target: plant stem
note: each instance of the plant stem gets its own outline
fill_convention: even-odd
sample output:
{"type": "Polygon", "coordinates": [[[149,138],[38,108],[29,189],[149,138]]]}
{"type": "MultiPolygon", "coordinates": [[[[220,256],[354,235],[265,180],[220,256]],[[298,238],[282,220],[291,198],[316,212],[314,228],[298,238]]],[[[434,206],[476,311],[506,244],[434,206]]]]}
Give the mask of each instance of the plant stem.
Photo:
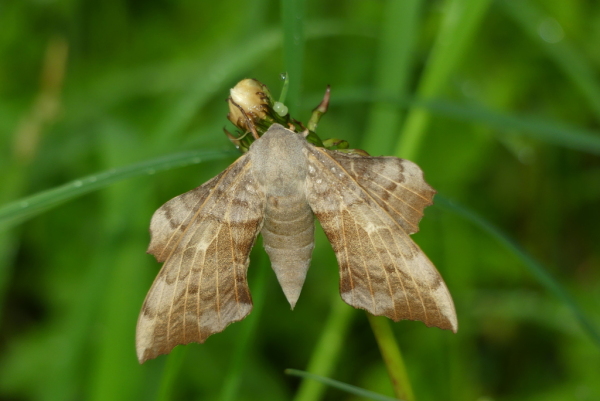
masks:
{"type": "Polygon", "coordinates": [[[397,344],[388,319],[382,316],[376,316],[366,313],[374,335],[383,358],[394,390],[395,396],[400,399],[408,401],[415,401],[415,399],[410,381],[408,377],[400,349],[397,344]]]}
{"type": "Polygon", "coordinates": [[[419,32],[420,22],[420,15],[424,0],[404,0],[387,2],[384,10],[377,59],[374,74],[374,92],[383,100],[373,104],[369,113],[368,123],[365,132],[362,148],[367,150],[371,155],[379,155],[388,153],[397,135],[402,114],[402,109],[400,105],[388,102],[384,99],[393,98],[406,98],[408,94],[411,75],[415,62],[414,50],[418,41],[418,36],[414,33],[419,32]]]}
{"type": "MultiPolygon", "coordinates": [[[[311,359],[307,367],[307,371],[316,375],[327,377],[330,376],[339,358],[345,338],[355,310],[344,303],[339,299],[339,294],[335,294],[335,298],[332,303],[333,307],[320,338],[318,343],[314,349],[311,359]]],[[[293,401],[312,401],[320,399],[325,389],[326,385],[320,382],[304,379],[301,384],[299,389],[293,401]]]]}
{"type": "Polygon", "coordinates": [[[258,268],[258,274],[253,286],[254,301],[253,312],[246,320],[242,334],[236,343],[233,354],[233,361],[226,375],[219,399],[222,401],[229,401],[239,399],[239,388],[245,369],[249,368],[247,361],[258,326],[257,327],[266,299],[267,287],[267,283],[269,279],[269,261],[264,253],[261,240],[258,245],[254,247],[260,251],[253,253],[253,258],[256,262],[253,267],[258,268]]]}
{"type": "MultiPolygon", "coordinates": [[[[446,5],[447,9],[428,61],[427,66],[420,79],[417,91],[418,100],[426,100],[438,96],[445,87],[452,73],[458,65],[468,47],[474,39],[478,28],[490,3],[490,0],[449,0],[446,5]]],[[[409,112],[396,148],[395,155],[409,159],[415,159],[419,149],[430,120],[430,113],[421,107],[413,107],[409,112]]]]}
{"type": "Polygon", "coordinates": [[[167,359],[160,382],[158,393],[156,401],[168,401],[173,399],[173,392],[177,379],[180,374],[186,354],[187,348],[180,346],[176,346],[167,357],[167,359]]]}
{"type": "Polygon", "coordinates": [[[297,115],[302,83],[304,55],[304,0],[281,0],[281,13],[284,38],[283,45],[284,57],[284,62],[289,81],[289,87],[288,96],[286,104],[288,106],[291,115],[297,115]]]}

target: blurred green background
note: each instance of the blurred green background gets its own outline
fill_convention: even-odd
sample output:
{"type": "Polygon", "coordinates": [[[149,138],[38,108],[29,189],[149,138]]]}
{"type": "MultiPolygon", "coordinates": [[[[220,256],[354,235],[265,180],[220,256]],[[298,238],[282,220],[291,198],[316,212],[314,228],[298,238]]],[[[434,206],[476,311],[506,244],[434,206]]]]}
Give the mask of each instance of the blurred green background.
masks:
{"type": "Polygon", "coordinates": [[[278,98],[281,72],[290,72],[289,106],[293,117],[306,122],[328,83],[332,88],[331,106],[318,128],[321,138],[340,137],[374,155],[396,155],[417,161],[441,196],[426,212],[416,239],[439,269],[454,297],[459,319],[457,335],[409,321],[392,324],[417,400],[600,400],[600,227],[600,3],[592,0],[446,0],[254,1],[124,0],[2,0],[0,8],[0,400],[359,400],[356,396],[283,374],[286,367],[311,371],[387,395],[394,394],[365,314],[343,304],[339,297],[337,265],[331,248],[319,227],[311,269],[296,309],[291,313],[260,245],[253,250],[249,276],[255,307],[251,315],[200,345],[192,344],[139,366],[134,351],[135,325],[140,306],[160,266],[146,251],[150,215],[163,203],[213,177],[237,157],[225,135],[228,90],[241,78],[254,77],[267,84],[278,98]]]}

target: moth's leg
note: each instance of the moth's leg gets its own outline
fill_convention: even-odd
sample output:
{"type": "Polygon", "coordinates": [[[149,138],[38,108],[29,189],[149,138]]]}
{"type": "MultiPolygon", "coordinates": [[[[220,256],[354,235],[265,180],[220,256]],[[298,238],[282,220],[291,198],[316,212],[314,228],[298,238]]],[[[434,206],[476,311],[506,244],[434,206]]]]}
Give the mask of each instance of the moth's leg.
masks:
{"type": "Polygon", "coordinates": [[[319,105],[312,111],[311,117],[308,123],[308,129],[311,131],[316,132],[316,129],[322,115],[326,113],[328,108],[330,97],[330,86],[328,85],[325,92],[323,99],[319,105]]]}

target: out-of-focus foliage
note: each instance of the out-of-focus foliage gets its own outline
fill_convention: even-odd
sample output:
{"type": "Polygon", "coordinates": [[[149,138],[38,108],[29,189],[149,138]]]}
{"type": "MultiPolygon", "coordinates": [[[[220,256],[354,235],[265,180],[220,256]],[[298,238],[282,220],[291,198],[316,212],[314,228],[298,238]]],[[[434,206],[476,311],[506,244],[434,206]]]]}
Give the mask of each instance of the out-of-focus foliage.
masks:
{"type": "MultiPolygon", "coordinates": [[[[600,326],[600,207],[600,2],[581,0],[439,0],[306,2],[302,21],[305,53],[297,57],[302,68],[284,66],[295,56],[284,52],[283,27],[291,24],[289,17],[281,18],[280,2],[268,0],[206,2],[153,0],[61,1],[4,0],[0,5],[0,206],[89,175],[185,151],[224,151],[232,148],[225,135],[228,89],[245,76],[267,83],[276,98],[281,84],[278,76],[288,68],[302,84],[291,96],[291,115],[306,122],[328,83],[332,88],[331,107],[318,126],[321,138],[340,137],[372,153],[409,156],[420,164],[430,185],[500,228],[538,260],[571,296],[591,325],[600,326]]],[[[389,395],[392,390],[364,313],[351,311],[348,325],[335,326],[329,347],[315,348],[333,310],[345,310],[338,297],[337,264],[324,235],[317,228],[317,245],[302,296],[292,313],[259,246],[253,251],[248,280],[257,305],[251,316],[205,342],[177,348],[174,354],[138,366],[134,349],[135,324],[141,303],[160,266],[146,252],[149,218],[159,205],[213,177],[234,159],[223,153],[223,158],[155,174],[152,169],[51,209],[21,224],[0,230],[0,398],[15,400],[131,400],[186,399],[287,400],[295,396],[299,381],[282,373],[286,368],[305,369],[312,359],[329,358],[331,378],[389,395]],[[342,352],[330,357],[326,350],[338,347],[342,352]]],[[[457,335],[408,321],[393,324],[417,400],[600,400],[600,348],[565,303],[533,276],[520,259],[483,229],[439,206],[428,207],[416,240],[439,268],[455,299],[460,325],[457,335]]],[[[330,388],[324,395],[329,400],[357,399],[330,388]]]]}

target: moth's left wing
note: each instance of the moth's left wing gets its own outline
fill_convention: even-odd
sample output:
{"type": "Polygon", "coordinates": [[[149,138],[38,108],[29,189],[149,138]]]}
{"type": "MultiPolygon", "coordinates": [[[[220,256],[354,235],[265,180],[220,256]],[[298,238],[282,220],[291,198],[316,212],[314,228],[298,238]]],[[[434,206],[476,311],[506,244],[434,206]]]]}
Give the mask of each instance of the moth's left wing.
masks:
{"type": "Polygon", "coordinates": [[[164,264],[145,299],[138,321],[136,339],[137,354],[140,362],[170,352],[174,346],[191,342],[202,342],[211,334],[222,331],[228,324],[242,319],[251,311],[252,303],[246,279],[246,272],[249,262],[248,256],[263,223],[264,203],[264,193],[252,176],[250,155],[246,153],[221,174],[199,187],[169,201],[155,212],[151,225],[152,240],[148,251],[164,264]]]}
{"type": "MultiPolygon", "coordinates": [[[[324,230],[336,254],[340,271],[340,288],[342,299],[349,305],[366,310],[372,314],[386,316],[396,321],[403,319],[420,320],[427,325],[457,331],[457,320],[452,298],[442,278],[422,250],[413,242],[407,233],[417,231],[413,225],[419,219],[426,202],[422,202],[421,210],[405,220],[401,217],[403,209],[397,208],[406,187],[412,188],[411,177],[407,176],[404,187],[389,185],[387,191],[372,191],[380,185],[368,176],[380,171],[394,171],[403,160],[394,158],[375,158],[360,156],[351,156],[307,145],[308,169],[309,174],[306,185],[308,202],[324,230]],[[346,170],[353,165],[359,165],[363,173],[346,170]],[[394,202],[386,202],[387,198],[392,198],[394,202]]],[[[411,199],[404,199],[407,205],[411,205],[411,199]]]]}

